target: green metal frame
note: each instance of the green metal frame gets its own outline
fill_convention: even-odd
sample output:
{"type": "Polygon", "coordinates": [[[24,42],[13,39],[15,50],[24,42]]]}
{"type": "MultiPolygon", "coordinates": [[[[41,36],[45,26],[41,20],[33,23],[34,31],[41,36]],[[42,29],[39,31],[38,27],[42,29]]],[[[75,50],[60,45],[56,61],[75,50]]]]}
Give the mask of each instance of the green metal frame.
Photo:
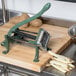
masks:
{"type": "MultiPolygon", "coordinates": [[[[12,40],[10,39],[12,35],[12,33],[16,31],[19,27],[35,19],[39,17],[46,11],[50,8],[51,4],[49,3],[45,4],[45,5],[39,13],[38,13],[34,16],[30,18],[19,23],[12,27],[9,31],[7,35],[5,35],[5,39],[2,43],[1,45],[5,47],[7,50],[2,52],[4,53],[2,54],[7,54],[9,52],[10,48],[10,42],[12,42],[12,40]]],[[[38,62],[39,60],[39,47],[38,46],[34,47],[36,48],[36,52],[34,60],[34,62],[38,62]]],[[[36,44],[37,46],[36,41],[29,41],[29,43],[36,44]]]]}

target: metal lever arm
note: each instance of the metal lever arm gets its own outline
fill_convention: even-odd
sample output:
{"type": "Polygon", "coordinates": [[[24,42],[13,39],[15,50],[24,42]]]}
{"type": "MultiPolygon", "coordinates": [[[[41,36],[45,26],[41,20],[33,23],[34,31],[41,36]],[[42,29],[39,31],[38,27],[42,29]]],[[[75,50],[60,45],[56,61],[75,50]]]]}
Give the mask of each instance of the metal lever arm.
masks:
{"type": "MultiPolygon", "coordinates": [[[[7,54],[8,53],[10,49],[10,45],[12,33],[16,33],[17,29],[21,26],[39,17],[50,8],[51,4],[49,3],[45,4],[45,5],[39,13],[38,13],[34,16],[30,18],[19,23],[12,27],[9,31],[7,35],[5,35],[5,39],[2,43],[1,45],[5,47],[7,50],[2,52],[5,54],[7,54]]],[[[34,60],[34,62],[38,62],[39,60],[39,47],[36,46],[36,52],[34,60]]],[[[34,44],[36,43],[34,42],[33,40],[32,42],[28,42],[34,44]]]]}
{"type": "Polygon", "coordinates": [[[41,11],[34,16],[30,18],[19,23],[12,27],[9,31],[7,35],[10,36],[11,36],[12,32],[13,32],[18,28],[23,25],[39,17],[50,8],[51,4],[50,3],[46,3],[48,4],[45,4],[41,11]]]}

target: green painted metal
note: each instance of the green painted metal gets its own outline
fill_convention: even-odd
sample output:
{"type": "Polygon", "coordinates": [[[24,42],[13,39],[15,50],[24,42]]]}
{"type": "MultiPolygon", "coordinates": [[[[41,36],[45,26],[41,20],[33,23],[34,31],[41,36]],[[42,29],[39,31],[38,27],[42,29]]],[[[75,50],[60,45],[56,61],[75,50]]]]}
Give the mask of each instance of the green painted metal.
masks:
{"type": "Polygon", "coordinates": [[[8,36],[6,34],[5,36],[5,40],[1,45],[6,47],[7,50],[3,51],[3,54],[7,54],[9,51],[10,47],[9,46],[10,40],[8,36]]]}
{"type": "Polygon", "coordinates": [[[9,30],[8,35],[9,36],[11,36],[11,33],[15,31],[16,29],[25,24],[39,17],[50,8],[51,4],[49,3],[47,3],[42,9],[41,11],[34,16],[28,19],[21,22],[17,24],[9,30]]]}
{"type": "Polygon", "coordinates": [[[36,52],[35,57],[33,61],[35,62],[39,62],[39,47],[36,46],[35,49],[36,47],[36,52]]]}
{"type": "MultiPolygon", "coordinates": [[[[30,18],[19,23],[12,27],[9,31],[7,35],[5,35],[5,39],[2,43],[1,45],[5,47],[6,47],[7,50],[2,52],[5,54],[7,54],[9,52],[10,48],[10,42],[14,41],[11,39],[12,33],[13,33],[21,26],[39,17],[46,11],[50,8],[51,4],[49,3],[48,3],[46,4],[45,5],[39,13],[38,13],[34,16],[30,18]]],[[[39,34],[40,34],[41,29],[42,30],[41,28],[39,32],[40,33],[36,33],[34,34],[38,34],[37,39],[36,37],[36,41],[31,41],[27,42],[35,45],[36,45],[35,48],[36,48],[36,52],[35,57],[33,61],[36,62],[40,61],[39,60],[39,47],[37,46],[37,42],[39,34]]],[[[30,31],[26,31],[24,32],[28,32],[30,31]]],[[[23,31],[25,30],[20,30],[23,31]]],[[[31,31],[30,33],[32,33],[31,31]]],[[[18,37],[17,38],[18,40],[18,37]]]]}

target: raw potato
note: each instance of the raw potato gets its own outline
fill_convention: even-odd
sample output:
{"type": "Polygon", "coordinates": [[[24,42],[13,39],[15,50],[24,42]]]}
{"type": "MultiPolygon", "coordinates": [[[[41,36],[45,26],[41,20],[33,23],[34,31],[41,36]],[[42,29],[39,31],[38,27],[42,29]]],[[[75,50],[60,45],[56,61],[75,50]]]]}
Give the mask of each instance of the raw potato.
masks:
{"type": "MultiPolygon", "coordinates": [[[[29,15],[25,13],[24,13],[20,16],[16,16],[10,19],[9,22],[15,25],[16,24],[20,22],[29,18],[29,15]]],[[[25,24],[22,26],[20,27],[26,28],[24,27],[28,27],[28,23],[26,24],[25,24]]]]}
{"type": "Polygon", "coordinates": [[[40,19],[36,19],[30,22],[30,26],[38,27],[42,25],[42,21],[40,19]]]}
{"type": "Polygon", "coordinates": [[[61,55],[55,54],[54,52],[50,51],[47,52],[52,56],[52,60],[50,61],[50,65],[57,69],[58,70],[64,73],[68,73],[66,72],[70,71],[76,67],[71,63],[73,63],[75,62],[71,59],[61,55]]]}
{"type": "Polygon", "coordinates": [[[71,59],[67,57],[53,53],[52,51],[48,51],[49,54],[53,56],[53,59],[61,62],[66,64],[73,63],[74,63],[74,60],[71,59]]]}

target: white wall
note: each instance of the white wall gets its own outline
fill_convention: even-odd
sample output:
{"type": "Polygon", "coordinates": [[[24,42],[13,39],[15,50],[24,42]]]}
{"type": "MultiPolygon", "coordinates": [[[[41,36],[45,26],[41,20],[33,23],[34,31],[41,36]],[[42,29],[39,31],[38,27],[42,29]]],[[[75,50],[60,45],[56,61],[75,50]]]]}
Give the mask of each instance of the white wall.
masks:
{"type": "MultiPolygon", "coordinates": [[[[45,3],[50,2],[52,5],[50,9],[44,14],[44,16],[48,16],[49,17],[63,19],[76,21],[76,3],[64,2],[52,0],[5,0],[6,2],[6,7],[9,9],[20,11],[32,13],[36,14],[34,13],[36,13],[42,8],[45,3]]],[[[1,8],[1,3],[0,6],[1,8]]]]}
{"type": "MultiPolygon", "coordinates": [[[[6,8],[9,9],[21,11],[29,11],[30,9],[28,8],[30,8],[29,4],[30,6],[29,1],[31,0],[5,0],[6,8]]],[[[0,1],[0,9],[1,7],[1,0],[0,1]]]]}

